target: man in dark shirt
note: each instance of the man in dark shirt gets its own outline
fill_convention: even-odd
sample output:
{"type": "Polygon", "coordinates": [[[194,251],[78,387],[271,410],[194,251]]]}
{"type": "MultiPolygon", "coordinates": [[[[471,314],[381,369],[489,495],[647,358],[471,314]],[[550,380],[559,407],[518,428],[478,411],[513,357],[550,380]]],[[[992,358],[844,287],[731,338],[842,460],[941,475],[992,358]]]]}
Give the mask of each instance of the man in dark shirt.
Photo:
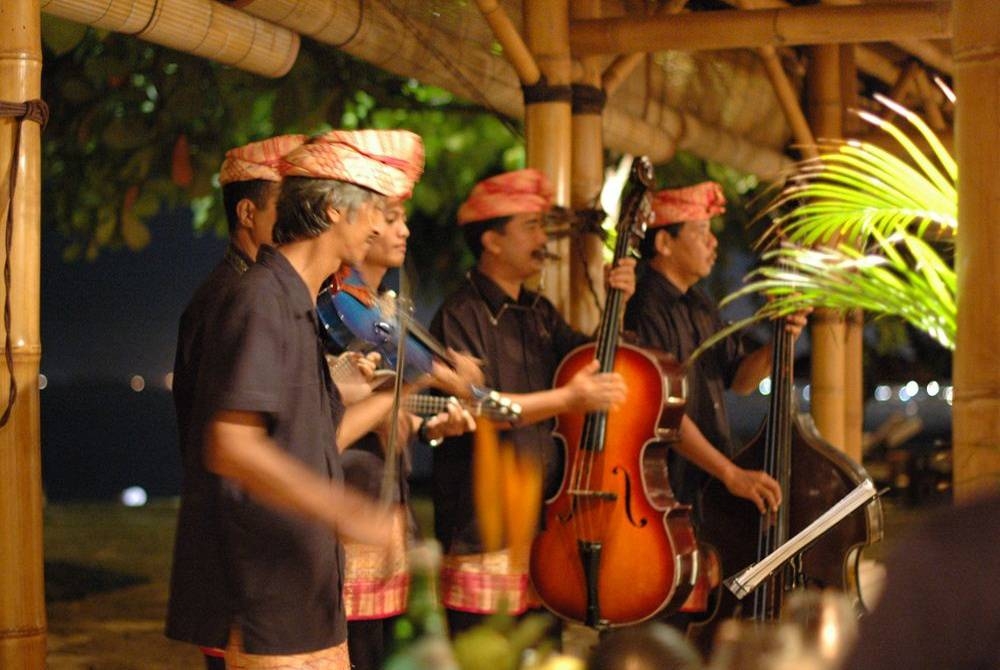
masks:
{"type": "Polygon", "coordinates": [[[190,411],[190,467],[203,469],[204,487],[185,489],[180,513],[167,628],[167,636],[209,647],[226,647],[227,666],[257,668],[278,664],[347,669],[346,628],[341,598],[342,554],[336,536],[387,545],[401,520],[396,510],[383,511],[339,483],[342,474],[336,442],[349,443],[371,428],[369,424],[347,424],[339,394],[330,379],[319,338],[315,299],[321,284],[344,262],[360,261],[383,227],[387,199],[407,196],[415,178],[412,165],[423,157],[419,137],[405,131],[335,131],[314,139],[286,156],[273,238],[279,248],[261,247],[256,262],[229,293],[215,321],[206,325],[205,341],[212,343],[213,356],[203,357],[190,411]],[[192,528],[209,530],[192,538],[192,528]]]}
{"type": "MultiPolygon", "coordinates": [[[[192,408],[202,356],[210,349],[205,342],[206,325],[215,322],[228,293],[255,260],[261,244],[270,244],[281,180],[279,169],[282,157],[305,142],[305,135],[283,135],[229,150],[221,167],[219,177],[229,232],[229,244],[222,259],[197,290],[181,317],[173,372],[172,391],[177,419],[180,449],[185,462],[184,487],[190,490],[200,490],[209,485],[208,474],[199,464],[200,456],[187,447],[199,436],[190,434],[192,408]]],[[[224,670],[223,650],[204,648],[207,670],[224,670]]],[[[189,528],[188,542],[205,542],[204,535],[213,529],[207,526],[189,528]]]]}
{"type": "MultiPolygon", "coordinates": [[[[552,436],[553,417],[561,413],[606,410],[626,397],[624,381],[618,373],[599,373],[596,359],[562,387],[551,388],[555,369],[568,352],[591,339],[571,328],[546,298],[523,287],[523,283],[540,272],[545,259],[546,233],[542,222],[552,203],[552,191],[547,177],[538,170],[528,169],[491,177],[476,186],[457,214],[468,244],[477,260],[464,285],[447,298],[432,322],[431,331],[446,346],[469,353],[483,361],[485,382],[522,406],[521,420],[503,435],[522,454],[541,462],[545,494],[553,494],[562,473],[561,453],[552,436]]],[[[526,565],[512,565],[510,551],[484,552],[474,514],[471,469],[471,436],[448,438],[434,451],[433,484],[436,534],[446,552],[442,572],[442,600],[447,612],[452,633],[470,627],[505,603],[507,611],[518,615],[539,604],[530,595],[526,565]]],[[[634,262],[628,258],[610,272],[609,284],[630,296],[634,288],[634,262]]]]}
{"type": "MultiPolygon", "coordinates": [[[[640,344],[673,354],[682,363],[706,339],[724,326],[715,303],[695,285],[710,273],[716,259],[718,242],[711,230],[710,219],[723,212],[725,202],[721,187],[713,181],[686,188],[661,190],[652,198],[655,220],[647,232],[641,248],[644,267],[634,296],[626,307],[625,328],[637,334],[640,344]]],[[[780,485],[764,472],[741,469],[731,461],[734,451],[724,401],[725,388],[744,394],[753,390],[771,372],[772,348],[763,346],[748,354],[741,340],[733,335],[702,355],[689,373],[687,408],[681,424],[680,439],[671,451],[669,467],[672,488],[679,501],[694,505],[696,522],[700,514],[699,494],[708,475],[719,478],[732,494],[752,501],[762,513],[776,509],[781,501],[780,485]]],[[[802,314],[789,317],[788,327],[796,337],[806,321],[802,314]]]]}

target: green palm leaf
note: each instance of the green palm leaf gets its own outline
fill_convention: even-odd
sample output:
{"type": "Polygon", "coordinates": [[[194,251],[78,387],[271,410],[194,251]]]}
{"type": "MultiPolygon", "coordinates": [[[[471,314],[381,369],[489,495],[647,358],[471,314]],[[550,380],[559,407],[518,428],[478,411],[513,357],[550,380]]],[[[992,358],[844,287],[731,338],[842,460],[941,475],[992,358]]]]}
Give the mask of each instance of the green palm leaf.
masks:
{"type": "Polygon", "coordinates": [[[808,308],[862,309],[878,318],[901,318],[949,349],[955,349],[957,276],[936,246],[952,243],[958,228],[957,213],[956,163],[935,135],[914,113],[879,95],[878,100],[909,122],[926,139],[932,155],[924,155],[897,125],[869,113],[859,112],[859,116],[893,136],[908,155],[910,163],[870,143],[850,141],[824,145],[819,158],[801,162],[788,184],[765,210],[775,218],[759,245],[774,248],[763,255],[763,264],[745,277],[745,285],[722,300],[722,306],[754,293],[769,299],[755,314],[732,324],[704,342],[692,355],[693,359],[731,333],[760,321],[780,318],[808,308]]]}

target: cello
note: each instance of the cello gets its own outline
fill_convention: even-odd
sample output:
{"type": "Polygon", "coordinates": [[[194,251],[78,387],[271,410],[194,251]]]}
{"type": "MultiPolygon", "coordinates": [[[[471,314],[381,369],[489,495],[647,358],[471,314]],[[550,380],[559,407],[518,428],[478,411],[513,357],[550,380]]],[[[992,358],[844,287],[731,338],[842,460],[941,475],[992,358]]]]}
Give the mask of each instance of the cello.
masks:
{"type": "MultiPolygon", "coordinates": [[[[871,479],[861,465],[823,440],[807,414],[797,412],[793,396],[793,343],[791,334],[786,331],[783,318],[775,321],[773,342],[772,387],[768,414],[757,435],[736,454],[733,462],[748,470],[763,470],[778,481],[782,490],[782,503],[776,513],[761,516],[753,505],[728,493],[719,480],[710,479],[703,492],[703,520],[698,533],[699,541],[717,556],[727,574],[759,562],[845,498],[852,491],[871,479]]],[[[862,549],[882,538],[883,524],[881,502],[875,497],[846,516],[763,580],[744,602],[720,585],[707,619],[689,625],[688,635],[703,650],[710,649],[718,621],[732,617],[765,621],[775,620],[779,615],[784,594],[798,587],[835,588],[846,593],[858,610],[865,611],[858,575],[862,549]]]]}
{"type": "MultiPolygon", "coordinates": [[[[696,543],[689,518],[689,507],[676,503],[668,482],[664,442],[676,438],[684,407],[685,386],[683,369],[671,356],[618,342],[623,302],[620,290],[610,289],[595,343],[580,346],[565,357],[556,372],[554,386],[562,386],[596,357],[602,372],[619,372],[628,384],[628,397],[621,407],[606,411],[558,415],[554,434],[566,452],[563,478],[557,493],[545,503],[544,526],[532,544],[529,569],[534,588],[545,606],[561,618],[599,628],[633,624],[683,602],[693,586],[697,570],[696,543]]],[[[615,264],[629,253],[635,237],[643,235],[650,216],[648,193],[652,180],[652,167],[644,156],[634,161],[622,197],[614,256],[615,264]]]]}

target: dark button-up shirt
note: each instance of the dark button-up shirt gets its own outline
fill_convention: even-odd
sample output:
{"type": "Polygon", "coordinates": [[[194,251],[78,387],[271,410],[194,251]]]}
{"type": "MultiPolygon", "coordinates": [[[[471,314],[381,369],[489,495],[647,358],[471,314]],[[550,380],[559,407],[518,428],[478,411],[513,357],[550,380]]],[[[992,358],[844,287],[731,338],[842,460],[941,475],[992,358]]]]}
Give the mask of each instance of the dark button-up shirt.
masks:
{"type": "MultiPolygon", "coordinates": [[[[522,288],[516,301],[491,280],[476,270],[472,270],[463,286],[445,301],[431,324],[431,333],[444,344],[458,351],[465,351],[484,361],[485,385],[504,393],[529,393],[552,388],[554,374],[560,362],[574,348],[587,342],[589,338],[570,327],[548,300],[539,294],[522,288]]],[[[436,532],[445,549],[452,553],[474,553],[482,551],[473,506],[471,472],[471,434],[447,440],[433,451],[433,490],[436,532]]],[[[546,494],[554,493],[562,474],[562,452],[552,437],[553,420],[516,427],[500,436],[514,445],[518,451],[541,459],[546,494]]]]}
{"type": "MultiPolygon", "coordinates": [[[[636,291],[626,307],[625,328],[636,333],[640,345],[669,352],[684,364],[699,344],[724,326],[716,305],[700,290],[693,287],[683,293],[659,272],[647,267],[637,283],[636,291]]],[[[723,394],[732,382],[745,353],[741,339],[732,335],[701,356],[687,373],[688,389],[686,413],[714,446],[728,456],[733,456],[734,448],[723,394]]],[[[671,484],[675,494],[683,503],[696,503],[696,493],[708,478],[704,472],[672,451],[670,458],[671,484]]]]}
{"type": "Polygon", "coordinates": [[[206,472],[202,463],[204,429],[219,410],[248,411],[264,415],[268,435],[278,447],[322,477],[343,479],[335,442],[336,427],[344,409],[329,377],[322,350],[312,296],[298,274],[278,251],[264,246],[255,264],[231,290],[215,322],[206,326],[205,341],[213,355],[203,356],[191,407],[191,448],[185,455],[185,478],[175,551],[167,625],[167,636],[205,646],[224,647],[232,624],[241,626],[245,650],[257,654],[296,654],[342,644],[346,637],[346,624],[340,596],[342,559],[339,545],[327,528],[258,503],[236,484],[206,472]]]}

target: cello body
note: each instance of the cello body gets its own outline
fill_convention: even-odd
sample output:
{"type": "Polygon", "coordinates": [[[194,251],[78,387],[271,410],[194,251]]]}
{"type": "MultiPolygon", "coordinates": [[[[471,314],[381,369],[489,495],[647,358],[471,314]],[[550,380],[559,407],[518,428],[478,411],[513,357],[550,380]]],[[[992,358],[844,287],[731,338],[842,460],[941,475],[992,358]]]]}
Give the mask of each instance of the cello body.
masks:
{"type": "MultiPolygon", "coordinates": [[[[618,342],[623,300],[620,290],[610,289],[595,343],[578,348],[566,356],[555,373],[554,386],[563,386],[595,358],[602,373],[618,372],[626,381],[627,397],[622,406],[604,411],[567,413],[558,416],[555,435],[565,448],[564,473],[559,491],[546,503],[543,528],[533,543],[529,567],[533,584],[543,603],[559,617],[598,628],[631,624],[649,618],[687,597],[697,573],[697,549],[687,507],[677,504],[669,486],[664,442],[676,438],[685,404],[686,390],[683,368],[666,354],[647,351],[618,342]]],[[[633,237],[643,235],[651,213],[648,196],[653,168],[645,158],[635,159],[622,198],[614,257],[615,264],[631,252],[633,237]]]]}
{"type": "MultiPolygon", "coordinates": [[[[666,465],[666,442],[675,436],[685,406],[676,386],[683,383],[683,369],[665,354],[619,344],[613,370],[623,375],[629,388],[626,402],[618,409],[607,412],[607,436],[602,449],[593,454],[581,452],[586,415],[572,414],[559,416],[555,435],[564,447],[567,467],[557,495],[547,501],[543,528],[532,545],[530,570],[534,587],[547,608],[564,619],[598,627],[625,625],[642,621],[682,603],[694,585],[697,571],[696,543],[689,517],[689,508],[676,502],[669,486],[666,465]],[[581,474],[572,465],[584,462],[588,481],[584,490],[574,472],[581,474]]],[[[595,346],[587,345],[571,352],[556,371],[556,386],[562,385],[595,357],[595,346]]]]}

